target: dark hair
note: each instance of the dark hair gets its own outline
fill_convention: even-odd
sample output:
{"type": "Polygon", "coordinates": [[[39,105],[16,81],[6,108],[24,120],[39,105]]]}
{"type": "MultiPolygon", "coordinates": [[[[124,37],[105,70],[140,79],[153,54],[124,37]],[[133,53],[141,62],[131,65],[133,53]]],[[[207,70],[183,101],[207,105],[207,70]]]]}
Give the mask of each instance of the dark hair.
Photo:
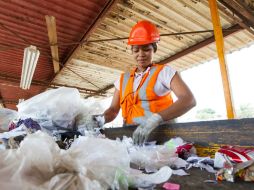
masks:
{"type": "Polygon", "coordinates": [[[153,48],[154,50],[154,54],[157,50],[157,43],[155,41],[154,43],[152,43],[153,48]]]}

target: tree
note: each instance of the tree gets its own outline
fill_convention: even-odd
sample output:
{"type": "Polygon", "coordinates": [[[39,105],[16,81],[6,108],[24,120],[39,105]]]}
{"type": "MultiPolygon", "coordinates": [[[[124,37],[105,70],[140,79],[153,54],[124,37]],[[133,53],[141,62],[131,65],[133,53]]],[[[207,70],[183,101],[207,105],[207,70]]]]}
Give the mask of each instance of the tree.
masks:
{"type": "Polygon", "coordinates": [[[252,105],[248,104],[242,104],[244,105],[240,105],[239,109],[236,111],[238,118],[249,118],[254,117],[254,107],[252,105]]]}
{"type": "Polygon", "coordinates": [[[216,113],[213,109],[209,108],[203,108],[205,109],[198,110],[196,113],[196,117],[197,119],[204,120],[213,119],[217,117],[216,113]]]}

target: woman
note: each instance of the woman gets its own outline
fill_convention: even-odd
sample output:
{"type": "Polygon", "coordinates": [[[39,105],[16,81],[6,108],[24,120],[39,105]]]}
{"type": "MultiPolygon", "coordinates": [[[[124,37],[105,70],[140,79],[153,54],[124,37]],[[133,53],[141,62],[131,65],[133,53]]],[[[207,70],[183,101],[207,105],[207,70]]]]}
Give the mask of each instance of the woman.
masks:
{"type": "Polygon", "coordinates": [[[100,117],[96,117],[96,120],[102,125],[115,119],[121,107],[122,110],[122,115],[124,120],[124,124],[137,124],[138,126],[133,135],[134,143],[140,145],[147,141],[150,133],[163,121],[171,120],[185,113],[193,107],[196,103],[192,93],[176,71],[168,65],[161,65],[153,64],[153,56],[157,49],[157,43],[160,38],[159,33],[155,25],[154,25],[148,21],[139,21],[132,29],[128,40],[128,44],[131,45],[132,54],[136,63],[136,68],[129,73],[123,73],[115,83],[115,90],[111,105],[100,117]],[[177,98],[177,99],[174,103],[170,92],[173,91],[177,98]]]}

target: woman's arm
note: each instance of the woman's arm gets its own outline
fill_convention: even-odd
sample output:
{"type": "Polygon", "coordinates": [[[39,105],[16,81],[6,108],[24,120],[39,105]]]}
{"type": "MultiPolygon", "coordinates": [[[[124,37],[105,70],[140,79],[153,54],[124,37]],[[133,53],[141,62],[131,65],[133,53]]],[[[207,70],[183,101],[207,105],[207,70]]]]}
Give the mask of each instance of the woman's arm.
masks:
{"type": "Polygon", "coordinates": [[[120,108],[120,94],[119,90],[115,89],[115,90],[111,104],[109,108],[104,112],[105,122],[106,123],[113,121],[117,116],[119,112],[120,108]]]}
{"type": "Polygon", "coordinates": [[[162,118],[165,121],[170,120],[182,115],[196,105],[196,102],[194,97],[192,93],[188,87],[185,83],[181,78],[179,74],[176,71],[176,73],[172,79],[171,82],[170,87],[171,85],[171,90],[173,91],[177,98],[177,99],[171,106],[164,110],[158,113],[162,118]]]}

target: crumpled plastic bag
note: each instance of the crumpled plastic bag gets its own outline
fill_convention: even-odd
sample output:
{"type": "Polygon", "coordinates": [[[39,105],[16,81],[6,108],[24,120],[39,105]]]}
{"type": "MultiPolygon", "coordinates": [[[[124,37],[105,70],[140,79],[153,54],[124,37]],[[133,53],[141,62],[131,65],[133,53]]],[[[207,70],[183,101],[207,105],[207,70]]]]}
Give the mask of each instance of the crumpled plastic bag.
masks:
{"type": "Polygon", "coordinates": [[[54,174],[54,166],[57,161],[60,150],[51,137],[39,131],[33,135],[28,135],[21,143],[19,149],[12,149],[0,151],[1,160],[0,161],[0,181],[1,189],[20,189],[22,186],[22,189],[41,189],[41,184],[45,181],[49,180],[54,174]]]}
{"type": "Polygon", "coordinates": [[[38,122],[40,126],[47,130],[51,132],[58,129],[73,129],[75,122],[75,117],[80,113],[82,102],[80,95],[77,89],[72,88],[60,87],[61,88],[49,90],[35,96],[25,101],[24,101],[17,105],[19,114],[22,119],[31,118],[38,122]]]}
{"type": "Polygon", "coordinates": [[[93,115],[98,115],[103,113],[104,111],[104,110],[100,102],[100,101],[93,99],[95,98],[91,98],[88,100],[83,100],[82,103],[82,107],[80,113],[76,116],[75,121],[76,128],[85,136],[84,131],[91,131],[96,127],[98,127],[98,124],[96,124],[93,118],[93,115]]]}
{"type": "Polygon", "coordinates": [[[140,169],[144,169],[148,172],[154,172],[164,166],[172,166],[176,168],[184,168],[186,167],[188,163],[184,160],[178,157],[175,146],[169,146],[169,143],[167,142],[162,145],[158,145],[152,144],[144,146],[137,146],[133,145],[132,139],[124,137],[122,141],[122,143],[126,145],[128,148],[129,153],[131,161],[132,165],[133,164],[140,169]]]}
{"type": "Polygon", "coordinates": [[[166,181],[171,177],[172,173],[172,169],[167,166],[163,166],[163,167],[159,169],[160,170],[155,173],[149,174],[145,174],[140,171],[141,170],[136,170],[132,169],[128,179],[129,185],[129,186],[134,187],[147,188],[152,187],[156,184],[160,184],[166,181]]]}
{"type": "Polygon", "coordinates": [[[52,137],[41,131],[38,131],[32,134],[28,134],[26,138],[22,141],[19,148],[0,151],[1,160],[0,161],[0,185],[2,190],[23,189],[29,190],[36,189],[42,190],[46,189],[57,190],[77,190],[86,189],[90,190],[123,189],[128,189],[128,186],[140,187],[152,185],[166,181],[171,176],[172,172],[170,168],[162,168],[157,173],[150,175],[140,174],[133,174],[130,170],[130,158],[126,146],[119,142],[113,140],[87,137],[80,137],[74,141],[71,147],[67,150],[61,150],[54,141],[52,137]]]}
{"type": "Polygon", "coordinates": [[[0,108],[0,129],[3,130],[7,131],[8,130],[8,126],[11,121],[18,118],[18,114],[17,111],[5,108],[0,108]]]}
{"type": "Polygon", "coordinates": [[[190,163],[188,170],[189,169],[192,167],[197,167],[201,169],[205,169],[207,171],[211,173],[216,173],[216,171],[213,166],[214,166],[214,159],[212,159],[209,157],[204,157],[192,156],[187,159],[187,162],[190,163]]]}
{"type": "MultiPolygon", "coordinates": [[[[106,139],[82,137],[82,136],[77,139],[67,151],[68,155],[75,159],[77,163],[82,163],[82,165],[85,165],[88,172],[87,173],[90,179],[94,179],[100,181],[103,187],[109,187],[114,188],[119,184],[114,184],[114,187],[110,186],[114,183],[116,170],[117,171],[121,170],[120,171],[128,173],[129,171],[130,159],[126,147],[122,144],[112,140],[106,139]]],[[[127,181],[123,185],[128,187],[127,181]]]]}
{"type": "Polygon", "coordinates": [[[124,171],[129,168],[129,159],[127,151],[121,144],[117,144],[112,141],[106,139],[86,138],[87,137],[81,138],[71,146],[71,148],[67,150],[61,150],[49,135],[39,131],[33,134],[29,134],[21,143],[19,148],[15,150],[0,151],[1,158],[0,165],[0,184],[3,184],[6,189],[18,189],[15,187],[22,187],[22,189],[99,189],[108,189],[114,182],[116,169],[120,169],[124,171]],[[9,185],[4,182],[9,181],[9,185]],[[14,186],[12,183],[18,184],[14,186]]]}

